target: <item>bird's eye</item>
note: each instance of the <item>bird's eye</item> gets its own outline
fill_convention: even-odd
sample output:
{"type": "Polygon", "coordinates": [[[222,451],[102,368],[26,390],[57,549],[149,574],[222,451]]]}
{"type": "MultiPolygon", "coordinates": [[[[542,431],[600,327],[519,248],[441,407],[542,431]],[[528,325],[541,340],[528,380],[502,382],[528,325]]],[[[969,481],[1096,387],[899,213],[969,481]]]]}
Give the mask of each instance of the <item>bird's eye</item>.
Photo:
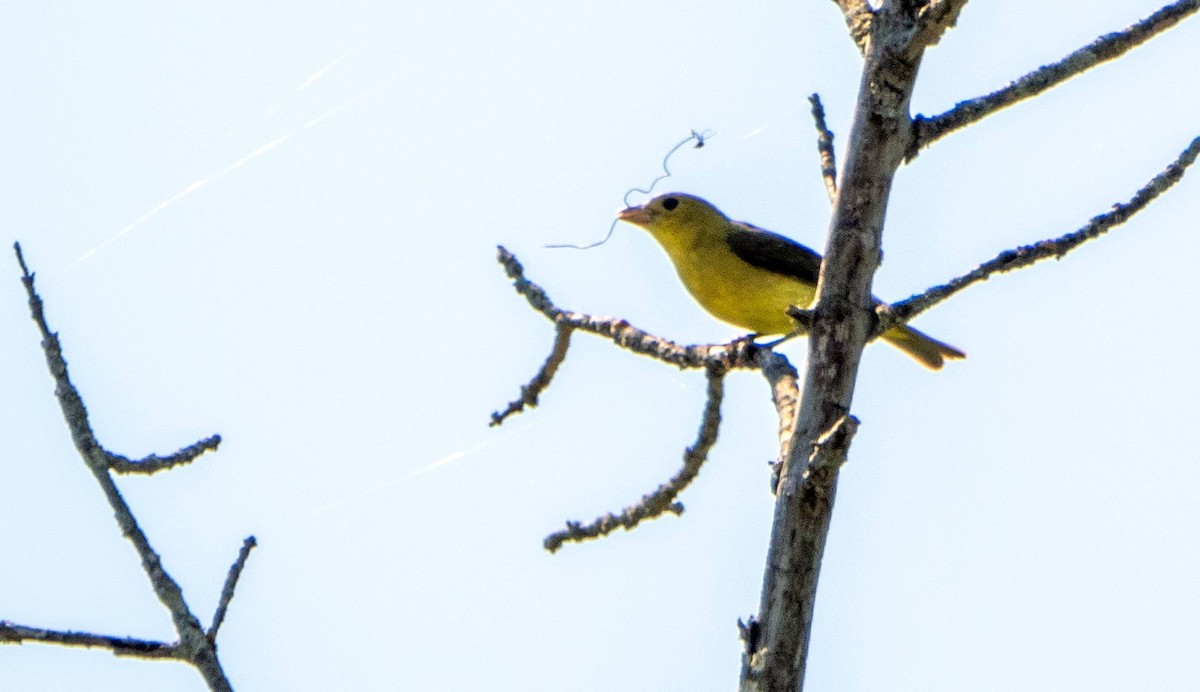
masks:
{"type": "Polygon", "coordinates": [[[678,207],[679,203],[678,199],[673,197],[669,197],[664,199],[662,203],[663,208],[667,210],[667,211],[671,211],[678,207]]]}

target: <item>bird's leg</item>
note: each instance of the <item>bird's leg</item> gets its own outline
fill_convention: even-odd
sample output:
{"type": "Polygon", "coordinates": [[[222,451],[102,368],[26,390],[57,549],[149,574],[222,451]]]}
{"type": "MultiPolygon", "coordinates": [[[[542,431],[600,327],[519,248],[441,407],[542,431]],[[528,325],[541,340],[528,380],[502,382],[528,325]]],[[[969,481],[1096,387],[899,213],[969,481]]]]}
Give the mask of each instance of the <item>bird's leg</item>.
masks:
{"type": "Polygon", "coordinates": [[[811,327],[813,316],[813,312],[794,305],[787,308],[787,315],[793,319],[796,323],[796,328],[791,332],[775,341],[764,344],[757,344],[762,347],[770,349],[798,336],[802,336],[808,333],[811,327]]]}
{"type": "Polygon", "coordinates": [[[784,339],[790,338],[798,333],[805,333],[811,328],[815,314],[813,310],[802,308],[796,305],[792,305],[786,310],[786,314],[796,322],[797,326],[797,330],[784,339]]]}
{"type": "Polygon", "coordinates": [[[729,342],[729,346],[735,347],[743,343],[750,343],[756,346],[760,345],[752,341],[760,335],[754,332],[752,332],[743,336],[736,337],[729,342]]]}
{"type": "MultiPolygon", "coordinates": [[[[771,349],[789,340],[799,336],[802,336],[808,333],[808,328],[802,326],[794,330],[790,333],[780,338],[770,342],[764,343],[756,343],[760,348],[771,349]]],[[[748,336],[751,337],[756,337],[755,333],[748,336]]]]}

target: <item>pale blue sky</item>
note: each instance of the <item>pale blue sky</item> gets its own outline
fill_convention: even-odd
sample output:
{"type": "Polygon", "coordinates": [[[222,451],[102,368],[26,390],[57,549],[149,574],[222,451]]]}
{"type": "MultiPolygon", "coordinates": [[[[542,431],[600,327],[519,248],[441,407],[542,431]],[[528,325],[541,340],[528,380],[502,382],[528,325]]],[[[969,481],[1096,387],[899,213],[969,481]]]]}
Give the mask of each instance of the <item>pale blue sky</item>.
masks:
{"type": "MultiPolygon", "coordinates": [[[[735,620],[756,611],[772,507],[766,461],[775,455],[774,415],[762,377],[740,372],[729,377],[720,442],[684,501],[687,513],[547,556],[540,539],[564,522],[624,507],[673,473],[696,432],[705,384],[702,373],[675,371],[581,334],[541,406],[494,430],[485,425],[542,363],[553,329],[511,291],[493,255],[505,243],[562,308],[621,317],[676,341],[721,341],[738,334],[692,304],[651,239],[624,225],[607,245],[585,252],[542,247],[602,237],[626,189],[653,179],[663,152],[693,128],[717,132],[703,150],[681,149],[662,188],[701,194],[730,214],[822,248],[828,214],[805,97],[820,91],[842,151],[860,66],[833,2],[701,3],[42,3],[20,1],[0,9],[3,246],[21,240],[101,442],[127,456],[167,452],[219,431],[223,449],[180,471],[118,481],[167,566],[205,620],[244,535],[259,539],[218,644],[238,690],[728,690],[740,665],[735,620]]],[[[887,347],[868,349],[854,405],[863,423],[844,471],[821,586],[809,682],[812,690],[1190,690],[1200,676],[1200,605],[1191,576],[1200,571],[1200,474],[1191,427],[1199,411],[1193,300],[1200,180],[1190,176],[1142,216],[1065,259],[976,286],[916,322],[970,357],[932,374],[887,347]]],[[[897,300],[964,271],[1004,249],[1073,230],[1134,192],[1200,133],[1199,20],[1192,19],[1129,56],[935,145],[898,174],[875,292],[897,300]]],[[[39,626],[171,639],[170,625],[65,433],[12,256],[0,257],[0,620],[39,626]]],[[[1158,2],[1012,3],[970,3],[958,25],[925,59],[913,109],[928,115],[993,89],[1157,8],[1158,2]]],[[[0,648],[0,688],[8,690],[202,690],[188,667],[30,645],[0,648]]]]}

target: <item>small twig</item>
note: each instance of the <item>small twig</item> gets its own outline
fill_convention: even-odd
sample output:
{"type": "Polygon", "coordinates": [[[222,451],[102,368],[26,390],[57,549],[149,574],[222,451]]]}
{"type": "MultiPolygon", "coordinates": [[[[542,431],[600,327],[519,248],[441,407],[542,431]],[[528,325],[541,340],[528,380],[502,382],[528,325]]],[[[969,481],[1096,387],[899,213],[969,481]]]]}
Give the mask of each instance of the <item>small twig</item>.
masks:
{"type": "Polygon", "coordinates": [[[874,18],[874,12],[867,0],[832,0],[841,9],[851,36],[861,53],[865,53],[865,48],[871,31],[874,18]]]}
{"type": "Polygon", "coordinates": [[[220,435],[214,435],[203,439],[170,455],[162,458],[154,454],[138,460],[131,460],[121,455],[105,451],[107,456],[109,469],[116,473],[149,475],[181,465],[186,465],[202,454],[209,451],[216,451],[221,441],[220,435]]]}
{"type": "Polygon", "coordinates": [[[761,625],[752,613],[744,622],[740,617],[737,621],[737,625],[739,633],[739,638],[743,643],[743,654],[748,657],[753,655],[758,650],[758,640],[761,634],[761,625]]]}
{"type": "Polygon", "coordinates": [[[925,7],[920,10],[918,32],[912,44],[924,47],[936,45],[947,30],[955,26],[959,14],[968,0],[931,0],[925,7]]]}
{"type": "Polygon", "coordinates": [[[816,316],[815,310],[806,308],[802,308],[796,305],[791,305],[785,311],[788,316],[796,322],[798,328],[806,332],[812,329],[816,316]]]}
{"type": "Polygon", "coordinates": [[[834,136],[827,126],[823,106],[818,93],[814,93],[808,98],[812,106],[811,112],[818,135],[817,141],[822,177],[831,203],[836,202],[837,192],[837,171],[833,141],[834,136]]]}
{"type": "Polygon", "coordinates": [[[811,469],[840,468],[846,461],[849,446],[860,424],[859,419],[852,415],[846,415],[836,421],[834,425],[817,439],[808,460],[808,464],[811,469]]]}
{"type": "Polygon", "coordinates": [[[684,506],[675,499],[696,477],[707,458],[708,452],[716,442],[721,419],[720,408],[723,397],[723,379],[726,371],[718,365],[710,365],[706,370],[708,380],[707,397],[703,416],[696,443],[684,451],[682,468],[671,479],[633,505],[622,510],[620,514],[607,514],[586,525],[578,522],[567,522],[567,529],[548,535],[544,541],[544,548],[553,554],[566,542],[578,542],[603,536],[619,528],[632,529],[641,521],[654,518],[666,512],[671,512],[677,515],[684,511],[684,506]]]}
{"type": "Polygon", "coordinates": [[[1200,154],[1200,137],[1196,137],[1183,151],[1179,157],[1146,184],[1126,203],[1114,204],[1111,211],[1096,216],[1078,230],[1055,239],[1045,240],[1002,253],[971,271],[948,282],[889,306],[881,305],[876,309],[880,319],[874,331],[877,336],[894,326],[906,322],[972,284],[986,280],[994,274],[1016,270],[1046,259],[1060,259],[1072,250],[1123,223],[1149,205],[1152,201],[1179,181],[1200,154]]]}
{"type": "Polygon", "coordinates": [[[556,307],[542,288],[525,277],[523,267],[516,257],[503,246],[497,245],[497,260],[504,268],[506,273],[513,283],[514,289],[528,301],[531,307],[542,314],[552,322],[556,322],[558,317],[563,311],[556,307]]]}
{"type": "Polygon", "coordinates": [[[52,630],[19,625],[6,621],[0,621],[0,643],[33,643],[56,644],[65,646],[108,649],[116,655],[155,659],[180,659],[177,645],[164,642],[103,635],[81,632],[52,630]]]}
{"type": "Polygon", "coordinates": [[[233,598],[238,581],[252,550],[258,545],[254,536],[250,536],[245,539],[242,547],[239,551],[238,556],[228,571],[221,593],[218,605],[214,613],[212,623],[207,633],[208,640],[215,643],[219,629],[223,623],[229,605],[233,598]]]}
{"type": "Polygon", "coordinates": [[[1104,62],[1115,59],[1158,34],[1170,28],[1200,8],[1200,0],[1180,0],[1162,8],[1145,19],[1117,32],[1106,34],[1055,63],[1038,68],[998,91],[960,103],[947,112],[931,117],[919,115],[914,118],[913,136],[907,157],[910,161],[923,148],[949,133],[973,123],[1003,108],[1036,95],[1104,62]]]}
{"type": "Polygon", "coordinates": [[[566,357],[574,327],[566,320],[556,322],[556,335],[554,344],[549,355],[538,372],[527,385],[521,387],[519,398],[509,403],[503,411],[492,413],[491,427],[498,426],[509,416],[522,411],[526,408],[537,407],[539,396],[550,384],[558,368],[566,357]]]}

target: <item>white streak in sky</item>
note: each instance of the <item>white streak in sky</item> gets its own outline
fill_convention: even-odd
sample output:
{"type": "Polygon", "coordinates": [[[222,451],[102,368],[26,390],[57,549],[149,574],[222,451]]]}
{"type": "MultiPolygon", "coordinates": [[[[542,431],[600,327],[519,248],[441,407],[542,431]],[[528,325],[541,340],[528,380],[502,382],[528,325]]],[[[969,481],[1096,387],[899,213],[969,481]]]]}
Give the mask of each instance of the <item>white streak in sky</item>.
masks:
{"type": "Polygon", "coordinates": [[[337,509],[351,503],[356,503],[367,497],[375,495],[402,484],[415,477],[420,476],[468,457],[508,437],[522,432],[530,428],[530,424],[519,428],[513,428],[504,433],[468,448],[447,454],[424,466],[403,474],[385,482],[374,484],[367,490],[337,499],[332,500],[317,509],[316,512],[322,513],[337,509]]]}
{"type": "Polygon", "coordinates": [[[303,125],[258,147],[215,174],[197,180],[178,193],[168,197],[153,208],[80,257],[74,264],[79,265],[111,244],[132,231],[159,213],[210,183],[224,177],[258,157],[266,153],[287,141],[295,135],[320,123],[370,94],[370,90],[363,92],[346,102],[307,122],[303,125]]]}
{"type": "Polygon", "coordinates": [[[339,113],[346,108],[356,103],[369,95],[373,91],[367,89],[348,101],[305,123],[301,129],[308,129],[333,116],[339,113]]]}
{"type": "Polygon", "coordinates": [[[324,67],[320,68],[299,86],[297,87],[296,91],[300,91],[306,88],[323,77],[328,73],[344,59],[348,55],[348,51],[337,58],[332,62],[324,67]]]}

